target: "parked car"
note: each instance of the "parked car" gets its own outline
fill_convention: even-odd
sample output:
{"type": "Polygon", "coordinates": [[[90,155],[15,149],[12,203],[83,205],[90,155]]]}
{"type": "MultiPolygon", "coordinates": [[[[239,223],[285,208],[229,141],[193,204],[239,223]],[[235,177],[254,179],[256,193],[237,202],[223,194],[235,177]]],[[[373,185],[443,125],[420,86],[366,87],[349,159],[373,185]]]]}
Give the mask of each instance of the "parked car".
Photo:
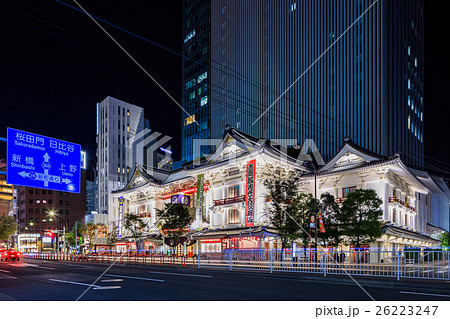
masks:
{"type": "Polygon", "coordinates": [[[0,256],[0,260],[3,261],[11,260],[14,261],[19,261],[20,259],[20,253],[16,251],[13,249],[10,249],[3,251],[0,256]]]}

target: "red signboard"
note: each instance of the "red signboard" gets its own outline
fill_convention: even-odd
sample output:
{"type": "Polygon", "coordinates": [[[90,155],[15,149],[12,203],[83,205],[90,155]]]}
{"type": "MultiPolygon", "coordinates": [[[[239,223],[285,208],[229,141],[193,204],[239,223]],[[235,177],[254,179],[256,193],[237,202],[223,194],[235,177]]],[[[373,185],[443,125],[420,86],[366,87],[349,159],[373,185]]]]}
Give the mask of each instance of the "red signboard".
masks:
{"type": "Polygon", "coordinates": [[[247,173],[246,192],[246,196],[245,217],[245,226],[250,227],[254,226],[254,210],[255,188],[255,159],[247,162],[247,173]]]}
{"type": "Polygon", "coordinates": [[[221,239],[204,239],[200,241],[202,242],[200,243],[221,243],[221,239]]]}
{"type": "Polygon", "coordinates": [[[319,229],[320,233],[325,233],[325,230],[323,222],[322,215],[320,213],[318,214],[319,226],[320,228],[319,229]]]}

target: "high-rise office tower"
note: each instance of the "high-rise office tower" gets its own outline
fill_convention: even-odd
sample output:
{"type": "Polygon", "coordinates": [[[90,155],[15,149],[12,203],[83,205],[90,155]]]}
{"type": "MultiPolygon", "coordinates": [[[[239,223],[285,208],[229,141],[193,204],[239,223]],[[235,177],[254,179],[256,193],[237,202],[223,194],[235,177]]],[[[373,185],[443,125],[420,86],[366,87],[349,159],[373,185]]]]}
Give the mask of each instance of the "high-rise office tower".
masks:
{"type": "Polygon", "coordinates": [[[102,214],[109,214],[111,220],[118,220],[111,215],[119,212],[109,211],[113,199],[110,195],[111,191],[123,188],[127,183],[133,172],[136,163],[143,164],[143,151],[138,151],[137,146],[143,134],[145,126],[144,113],[144,109],[142,108],[111,97],[108,97],[101,102],[97,104],[97,163],[98,211],[102,214]]]}
{"type": "MultiPolygon", "coordinates": [[[[200,63],[184,59],[183,102],[191,115],[205,124],[205,132],[212,138],[221,138],[225,124],[229,124],[250,135],[273,139],[296,139],[300,145],[307,139],[313,139],[326,161],[337,152],[344,137],[348,136],[361,146],[383,155],[399,154],[407,164],[419,168],[423,166],[424,75],[423,0],[417,0],[303,0],[258,1],[244,0],[191,1],[184,0],[184,55],[200,63]]],[[[188,160],[192,157],[191,136],[201,136],[202,129],[183,113],[182,120],[183,159],[188,160]]]]}

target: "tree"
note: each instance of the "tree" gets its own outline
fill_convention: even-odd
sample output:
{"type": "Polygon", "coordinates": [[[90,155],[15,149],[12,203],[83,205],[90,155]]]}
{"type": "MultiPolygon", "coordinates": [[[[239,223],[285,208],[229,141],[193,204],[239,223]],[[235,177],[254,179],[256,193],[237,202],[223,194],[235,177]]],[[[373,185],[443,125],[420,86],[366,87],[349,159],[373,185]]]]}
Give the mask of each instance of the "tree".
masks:
{"type": "Polygon", "coordinates": [[[91,222],[83,225],[81,231],[83,235],[87,240],[89,243],[89,250],[91,251],[95,246],[97,235],[97,231],[99,227],[104,226],[103,224],[95,224],[91,222]]]}
{"type": "Polygon", "coordinates": [[[110,248],[115,245],[116,241],[117,243],[118,235],[118,227],[114,225],[113,225],[111,229],[108,231],[107,238],[106,240],[108,245],[110,248]]]}
{"type": "Polygon", "coordinates": [[[8,247],[8,245],[10,236],[14,235],[14,234],[17,230],[18,225],[16,221],[13,217],[9,216],[0,216],[0,240],[5,241],[8,247]]]}
{"type": "Polygon", "coordinates": [[[382,201],[377,195],[375,191],[371,189],[358,189],[348,195],[341,208],[342,210],[342,227],[343,233],[346,237],[349,243],[359,247],[363,244],[367,244],[373,242],[382,235],[381,224],[379,220],[382,215],[382,211],[381,207],[382,201]]]}
{"type": "Polygon", "coordinates": [[[289,246],[296,239],[300,237],[303,231],[299,225],[304,225],[307,219],[305,212],[308,210],[305,208],[308,201],[308,195],[304,194],[298,194],[297,187],[298,177],[296,173],[289,173],[284,176],[279,175],[274,175],[270,178],[266,180],[264,184],[268,191],[268,195],[271,202],[268,208],[268,218],[280,237],[282,244],[282,250],[289,246]]]}
{"type": "Polygon", "coordinates": [[[82,223],[78,221],[77,220],[71,231],[65,235],[67,243],[69,243],[70,246],[75,246],[75,247],[81,243],[83,238],[83,236],[82,238],[83,233],[82,231],[83,227],[82,223]]]}
{"type": "Polygon", "coordinates": [[[123,219],[123,223],[124,227],[128,232],[130,237],[132,238],[135,243],[136,241],[136,247],[138,246],[138,242],[144,235],[148,230],[147,228],[147,224],[140,218],[137,215],[133,214],[126,214],[123,219]]]}
{"type": "Polygon", "coordinates": [[[328,244],[336,247],[341,243],[342,239],[342,230],[341,226],[342,220],[342,214],[340,206],[336,202],[334,196],[328,193],[321,194],[320,200],[318,200],[318,212],[320,212],[322,217],[325,230],[325,233],[318,232],[317,237],[324,242],[327,242],[328,244]]]}
{"type": "Polygon", "coordinates": [[[444,232],[441,236],[441,242],[442,240],[441,246],[446,248],[447,250],[449,246],[450,248],[450,233],[448,232],[444,232]]]}
{"type": "Polygon", "coordinates": [[[186,227],[192,222],[192,218],[187,207],[180,204],[176,204],[166,203],[165,208],[161,210],[157,210],[157,216],[161,223],[163,232],[169,239],[168,245],[172,247],[176,247],[180,242],[180,238],[184,235],[186,231],[186,227]]]}

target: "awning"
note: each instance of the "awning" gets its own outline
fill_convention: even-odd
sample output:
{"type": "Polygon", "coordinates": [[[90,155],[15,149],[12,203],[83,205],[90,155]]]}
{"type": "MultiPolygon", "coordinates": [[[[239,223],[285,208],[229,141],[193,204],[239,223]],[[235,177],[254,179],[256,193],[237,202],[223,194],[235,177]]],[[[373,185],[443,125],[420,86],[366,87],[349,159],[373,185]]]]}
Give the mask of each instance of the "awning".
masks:
{"type": "Polygon", "coordinates": [[[274,229],[263,226],[256,226],[258,227],[253,227],[230,229],[206,230],[195,233],[191,236],[195,239],[201,240],[202,239],[217,238],[224,239],[222,238],[239,237],[246,237],[250,236],[263,237],[279,237],[274,229]]]}

